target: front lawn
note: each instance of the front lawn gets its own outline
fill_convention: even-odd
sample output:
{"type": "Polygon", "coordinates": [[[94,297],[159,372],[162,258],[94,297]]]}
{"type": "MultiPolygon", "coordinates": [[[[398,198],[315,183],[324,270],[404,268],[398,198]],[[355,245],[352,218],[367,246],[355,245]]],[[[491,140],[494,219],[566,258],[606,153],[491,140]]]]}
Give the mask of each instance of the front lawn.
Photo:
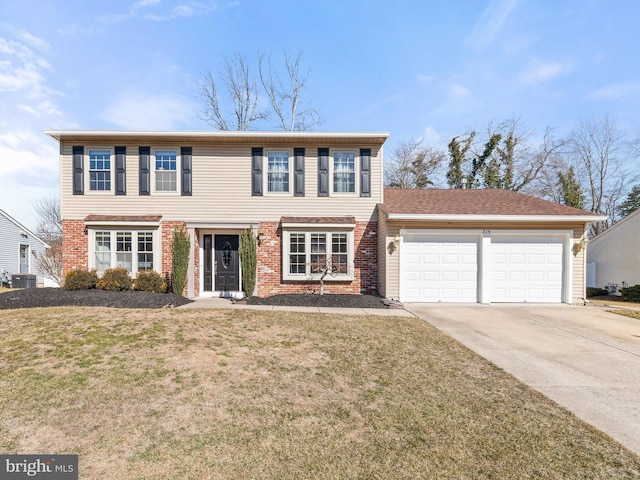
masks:
{"type": "Polygon", "coordinates": [[[298,479],[453,478],[640,478],[640,459],[600,432],[420,320],[414,318],[350,316],[240,310],[150,310],[64,307],[0,311],[0,451],[4,453],[79,453],[80,479],[187,479],[294,478],[298,479]]]}

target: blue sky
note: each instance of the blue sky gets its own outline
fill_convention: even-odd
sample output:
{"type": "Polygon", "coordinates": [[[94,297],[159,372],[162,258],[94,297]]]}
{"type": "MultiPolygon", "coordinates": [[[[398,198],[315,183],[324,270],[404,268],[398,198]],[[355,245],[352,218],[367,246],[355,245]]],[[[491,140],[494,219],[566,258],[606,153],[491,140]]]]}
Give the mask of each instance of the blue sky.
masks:
{"type": "MultiPolygon", "coordinates": [[[[35,227],[34,204],[45,195],[57,195],[59,178],[57,144],[41,132],[47,129],[210,129],[197,115],[202,106],[196,85],[207,70],[220,71],[222,57],[238,51],[252,58],[259,50],[280,58],[285,49],[292,53],[303,52],[303,65],[311,70],[305,99],[323,115],[323,131],[388,131],[387,156],[398,141],[424,136],[432,144],[445,145],[452,137],[472,129],[483,130],[491,122],[519,115],[526,126],[540,134],[550,126],[561,136],[581,121],[609,115],[633,138],[640,133],[640,64],[636,46],[640,45],[640,1],[578,0],[400,1],[170,0],[51,1],[20,0],[0,3],[0,208],[30,227],[35,227]]],[[[275,120],[260,127],[275,130],[275,120]]]]}

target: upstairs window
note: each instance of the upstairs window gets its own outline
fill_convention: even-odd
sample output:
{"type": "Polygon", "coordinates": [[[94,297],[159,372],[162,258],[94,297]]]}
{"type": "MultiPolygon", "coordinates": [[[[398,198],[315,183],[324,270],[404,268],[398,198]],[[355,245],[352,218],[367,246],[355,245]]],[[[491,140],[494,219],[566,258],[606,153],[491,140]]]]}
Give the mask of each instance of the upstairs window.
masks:
{"type": "Polygon", "coordinates": [[[333,193],[356,193],[356,153],[351,151],[342,152],[338,151],[333,153],[333,193]]]}
{"type": "Polygon", "coordinates": [[[289,152],[268,152],[267,161],[267,191],[271,193],[288,193],[290,190],[290,171],[289,152]]]}
{"type": "Polygon", "coordinates": [[[111,191],[111,154],[110,150],[89,150],[89,169],[90,191],[111,191]]]}
{"type": "Polygon", "coordinates": [[[177,192],[177,152],[174,150],[157,150],[155,153],[155,190],[158,192],[177,192]]]}

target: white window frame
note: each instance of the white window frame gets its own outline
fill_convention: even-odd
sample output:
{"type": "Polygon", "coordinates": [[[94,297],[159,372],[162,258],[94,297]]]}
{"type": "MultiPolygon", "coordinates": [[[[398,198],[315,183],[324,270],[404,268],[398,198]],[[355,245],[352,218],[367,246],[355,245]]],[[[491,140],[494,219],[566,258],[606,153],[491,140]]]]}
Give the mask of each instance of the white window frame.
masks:
{"type": "Polygon", "coordinates": [[[330,150],[329,182],[330,195],[335,196],[359,196],[360,166],[360,157],[357,149],[344,148],[344,149],[335,149],[330,150]],[[354,153],[354,192],[335,192],[334,187],[335,161],[335,153],[354,153]]]}
{"type": "Polygon", "coordinates": [[[294,178],[293,176],[294,164],[293,150],[287,149],[272,149],[268,150],[266,148],[263,160],[263,170],[264,174],[263,185],[263,190],[265,195],[284,196],[293,196],[293,192],[294,188],[293,184],[294,178]],[[269,189],[269,153],[288,153],[288,191],[281,192],[271,191],[269,189]]]}
{"type": "Polygon", "coordinates": [[[105,146],[88,146],[84,156],[87,174],[85,176],[85,192],[91,195],[98,195],[113,194],[115,190],[115,151],[113,147],[105,146]],[[91,164],[91,151],[99,151],[109,151],[110,155],[110,170],[109,168],[110,176],[110,189],[106,190],[95,190],[91,189],[91,171],[92,173],[91,164]]]}
{"type": "Polygon", "coordinates": [[[322,273],[311,273],[311,235],[316,234],[322,234],[326,235],[327,257],[332,254],[331,250],[333,244],[332,240],[334,234],[346,234],[347,238],[347,274],[329,274],[325,276],[324,281],[350,281],[354,280],[354,230],[352,227],[342,228],[330,227],[332,228],[298,228],[292,227],[284,230],[283,234],[283,246],[282,271],[284,280],[312,281],[321,279],[322,273]],[[306,258],[305,263],[306,267],[304,273],[290,273],[290,254],[291,235],[300,234],[305,235],[305,253],[306,258]]]}
{"type": "MultiPolygon", "coordinates": [[[[96,252],[95,245],[97,232],[107,232],[110,236],[110,264],[108,268],[114,268],[119,266],[117,258],[117,239],[118,233],[131,233],[131,244],[132,267],[129,273],[132,278],[136,277],[139,270],[138,265],[138,234],[151,232],[153,236],[152,240],[153,244],[153,270],[161,274],[161,247],[160,243],[161,237],[158,227],[106,226],[93,226],[88,228],[88,239],[89,243],[88,256],[88,263],[89,269],[97,268],[96,261],[96,252]]],[[[101,276],[104,272],[99,270],[97,275],[101,276]]]]}
{"type": "Polygon", "coordinates": [[[151,161],[150,169],[152,173],[152,177],[151,181],[152,185],[152,193],[158,195],[178,196],[181,195],[181,151],[180,147],[167,146],[165,147],[156,147],[152,148],[150,161],[151,161]],[[175,151],[176,155],[176,191],[157,190],[157,187],[156,152],[165,152],[167,151],[175,151]]]}

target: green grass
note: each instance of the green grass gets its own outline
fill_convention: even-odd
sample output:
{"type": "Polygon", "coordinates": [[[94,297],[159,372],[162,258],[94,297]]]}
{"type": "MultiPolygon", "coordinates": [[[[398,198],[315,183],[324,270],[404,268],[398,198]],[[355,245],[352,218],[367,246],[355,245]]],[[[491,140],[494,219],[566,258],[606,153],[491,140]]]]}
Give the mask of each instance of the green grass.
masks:
{"type": "Polygon", "coordinates": [[[280,478],[365,478],[640,478],[640,459],[599,431],[418,319],[225,310],[168,310],[156,311],[74,308],[0,311],[0,451],[7,453],[79,453],[81,478],[175,479],[280,478]]]}

